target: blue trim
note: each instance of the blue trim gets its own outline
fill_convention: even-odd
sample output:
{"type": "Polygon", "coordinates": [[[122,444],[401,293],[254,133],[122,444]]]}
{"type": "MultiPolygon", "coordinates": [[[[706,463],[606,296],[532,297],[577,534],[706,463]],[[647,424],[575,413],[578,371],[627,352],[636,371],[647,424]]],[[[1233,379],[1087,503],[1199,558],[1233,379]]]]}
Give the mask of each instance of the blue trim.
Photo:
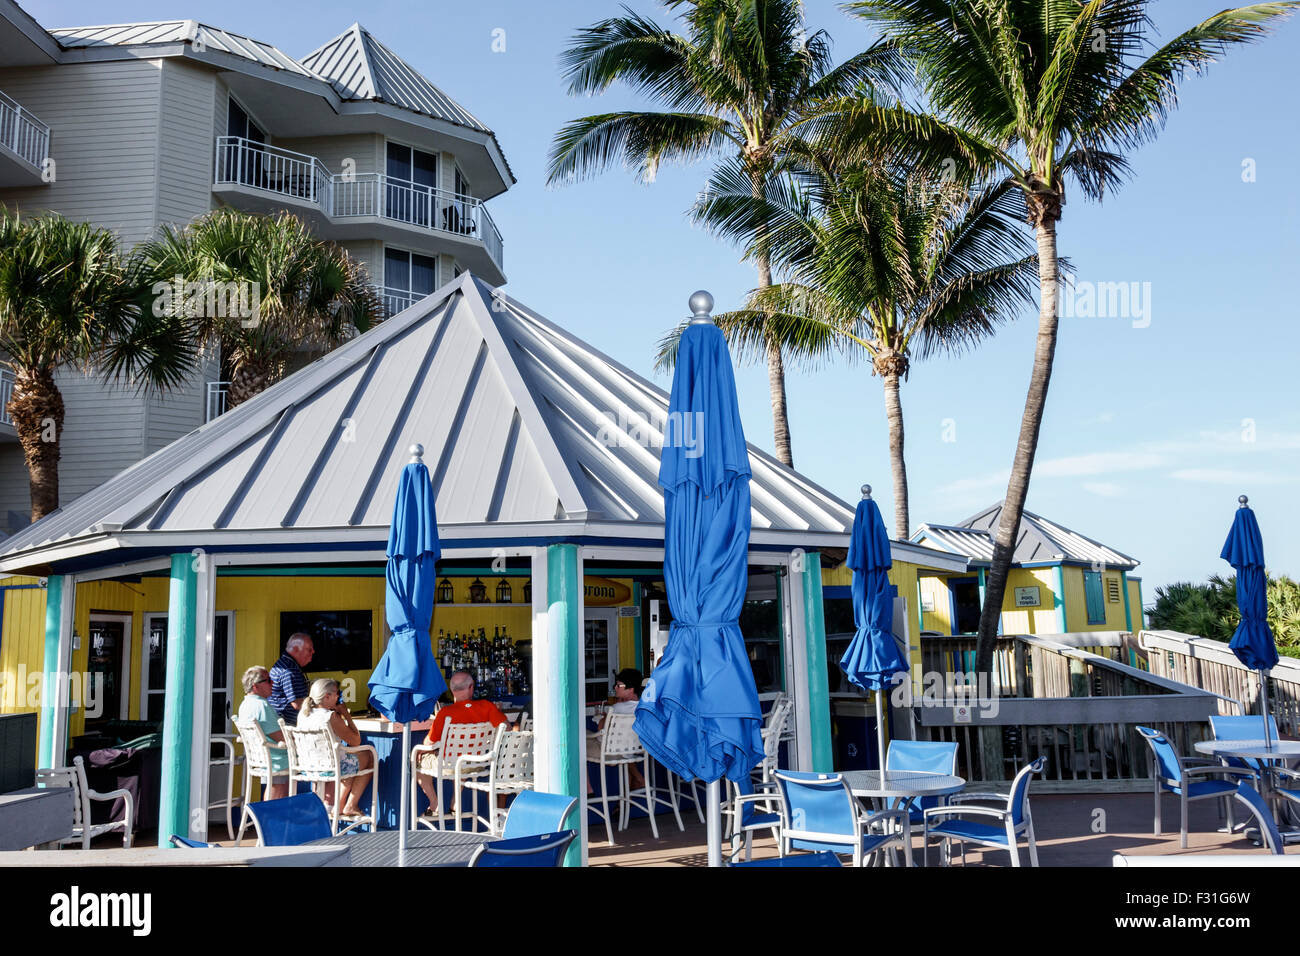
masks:
{"type": "Polygon", "coordinates": [[[823,594],[823,598],[842,599],[852,599],[852,590],[851,586],[835,585],[824,585],[822,589],[823,594]]]}

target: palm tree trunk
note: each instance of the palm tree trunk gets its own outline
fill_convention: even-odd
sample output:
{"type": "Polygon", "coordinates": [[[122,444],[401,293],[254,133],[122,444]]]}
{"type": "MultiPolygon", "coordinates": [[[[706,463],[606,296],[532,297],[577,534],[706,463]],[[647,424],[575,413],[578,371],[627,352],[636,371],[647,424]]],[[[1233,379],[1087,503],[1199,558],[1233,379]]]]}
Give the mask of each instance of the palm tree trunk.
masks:
{"type": "Polygon", "coordinates": [[[1060,210],[1058,205],[1055,210],[1039,216],[1035,225],[1039,264],[1040,296],[1040,316],[1034,363],[1015,456],[995,538],[992,559],[979,626],[975,666],[978,673],[991,673],[999,620],[1011,561],[1026,498],[1051,376],[1058,331],[1058,271],[1056,225],[1060,210]]]}
{"type": "Polygon", "coordinates": [[[28,472],[33,523],[59,508],[59,485],[58,466],[65,413],[63,399],[54,381],[53,366],[34,369],[16,368],[13,392],[7,407],[22,447],[28,472]]]}
{"type": "Polygon", "coordinates": [[[890,372],[884,375],[885,404],[889,431],[889,442],[895,513],[895,539],[901,541],[907,541],[910,534],[908,487],[904,451],[904,424],[901,410],[900,389],[900,375],[896,372],[890,372]]]}
{"type": "MultiPolygon", "coordinates": [[[[769,337],[767,347],[770,398],[772,407],[775,451],[778,459],[787,466],[793,468],[793,463],[787,409],[783,356],[780,344],[774,337],[769,337]]],[[[760,225],[756,243],[758,250],[756,257],[760,290],[772,286],[772,278],[770,258],[763,242],[767,229],[760,225]]],[[[760,200],[764,197],[764,173],[753,170],[751,177],[753,197],[760,200]]]]}
{"type": "Polygon", "coordinates": [[[227,396],[227,410],[232,409],[254,397],[277,380],[276,369],[269,365],[244,361],[236,364],[231,374],[231,380],[227,396]]]}

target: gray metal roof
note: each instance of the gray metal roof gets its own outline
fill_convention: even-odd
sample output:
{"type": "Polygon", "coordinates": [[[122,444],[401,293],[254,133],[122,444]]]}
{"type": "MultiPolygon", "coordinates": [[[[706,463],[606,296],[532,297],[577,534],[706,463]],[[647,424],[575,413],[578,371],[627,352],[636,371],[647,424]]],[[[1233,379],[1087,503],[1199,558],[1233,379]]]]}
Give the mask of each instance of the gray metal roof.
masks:
{"type": "Polygon", "coordinates": [[[300,63],[272,45],[192,20],[171,20],[154,22],[54,29],[48,31],[64,48],[155,45],[189,42],[194,48],[226,52],[272,68],[283,70],[306,77],[320,78],[300,63]]]}
{"type": "Polygon", "coordinates": [[[354,23],[349,29],[302,59],[302,64],[331,83],[344,100],[376,100],[487,133],[489,129],[411,66],[378,41],[358,23],[354,23]]]}
{"type": "MultiPolygon", "coordinates": [[[[662,535],[663,503],[657,479],[669,395],[515,301],[467,274],[233,410],[176,441],[4,542],[0,565],[12,569],[59,545],[98,535],[128,536],[132,544],[237,533],[241,543],[275,542],[291,531],[321,532],[318,541],[334,540],[326,529],[374,529],[361,538],[385,541],[397,479],[411,443],[421,442],[433,480],[440,527],[485,530],[503,523],[580,524],[594,522],[662,535]]],[[[852,525],[853,511],[847,504],[750,445],[753,529],[843,534],[852,525]]]]}
{"type": "MultiPolygon", "coordinates": [[[[1019,535],[1012,559],[1018,565],[1064,561],[1104,565],[1109,568],[1122,569],[1137,568],[1139,561],[1063,526],[1026,510],[1022,512],[1019,535]]],[[[1000,501],[955,526],[924,524],[913,534],[911,541],[924,543],[965,555],[977,563],[990,563],[993,553],[993,540],[1003,507],[1000,501]]]]}

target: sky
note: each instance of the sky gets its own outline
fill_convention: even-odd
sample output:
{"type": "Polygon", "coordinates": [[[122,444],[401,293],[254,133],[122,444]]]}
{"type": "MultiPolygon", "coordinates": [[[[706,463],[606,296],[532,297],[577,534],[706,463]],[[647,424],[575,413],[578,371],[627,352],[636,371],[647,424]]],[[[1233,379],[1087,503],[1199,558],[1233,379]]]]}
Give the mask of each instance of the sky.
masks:
{"type": "MultiPolygon", "coordinates": [[[[1160,139],[1130,154],[1132,180],[1099,204],[1068,193],[1057,247],[1076,267],[1075,314],[1063,318],[1027,508],[1140,560],[1145,602],[1152,603],[1156,586],[1230,570],[1218,556],[1240,494],[1247,494],[1261,524],[1270,572],[1300,577],[1300,510],[1294,505],[1300,472],[1300,314],[1293,278],[1300,265],[1300,105],[1300,22],[1293,19],[1259,45],[1232,50],[1204,76],[1189,76],[1160,139]],[[1085,296],[1102,283],[1125,283],[1133,296],[1125,317],[1098,317],[1085,296]]],[[[578,29],[620,12],[614,0],[475,0],[471,3],[322,0],[270,4],[228,0],[23,0],[23,7],[46,27],[190,18],[268,42],[299,58],[359,22],[495,131],[519,183],[488,206],[505,240],[506,292],[666,389],[670,380],[653,369],[656,341],[685,316],[691,292],[707,288],[721,310],[738,306],[757,278],[735,249],[691,226],[684,215],[707,178],[709,162],[662,170],[651,185],[618,168],[571,186],[546,187],[546,159],[555,131],[579,115],[655,105],[621,88],[591,99],[568,95],[558,57],[578,29]]],[[[1001,499],[1012,461],[1033,359],[1038,310],[1030,308],[974,351],[915,363],[902,390],[912,525],[957,523],[1001,499]]],[[[869,482],[892,531],[893,506],[882,386],[862,361],[787,371],[787,390],[795,469],[851,503],[869,482]]],[[[766,366],[738,368],[737,381],[747,439],[770,452],[774,448],[766,366]]],[[[808,0],[809,27],[829,31],[838,62],[868,46],[874,34],[830,2],[808,0]]],[[[1223,8],[1223,0],[1156,0],[1152,16],[1165,39],[1223,8]]],[[[630,8],[672,26],[673,15],[654,1],[632,0],[630,8]]]]}

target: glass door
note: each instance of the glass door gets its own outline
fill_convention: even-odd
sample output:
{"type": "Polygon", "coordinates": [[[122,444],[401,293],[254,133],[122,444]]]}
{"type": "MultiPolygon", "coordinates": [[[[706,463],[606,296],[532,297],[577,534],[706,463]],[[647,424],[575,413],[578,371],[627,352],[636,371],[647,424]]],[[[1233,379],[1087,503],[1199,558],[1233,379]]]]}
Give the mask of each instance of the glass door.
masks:
{"type": "Polygon", "coordinates": [[[127,706],[130,678],[130,651],[131,615],[92,615],[89,620],[89,649],[87,673],[88,685],[83,694],[82,704],[86,718],[85,725],[88,732],[106,721],[128,718],[127,706]]]}
{"type": "Polygon", "coordinates": [[[618,642],[617,611],[612,609],[587,609],[584,622],[584,687],[586,703],[606,702],[612,695],[614,676],[620,668],[618,642]]]}
{"type": "MultiPolygon", "coordinates": [[[[217,612],[214,622],[214,646],[213,651],[211,733],[229,733],[228,718],[233,712],[234,681],[233,666],[233,612],[217,612]]],[[[162,720],[165,697],[165,663],[168,617],[165,613],[145,614],[145,661],[141,681],[141,718],[147,720],[162,720]]]]}

